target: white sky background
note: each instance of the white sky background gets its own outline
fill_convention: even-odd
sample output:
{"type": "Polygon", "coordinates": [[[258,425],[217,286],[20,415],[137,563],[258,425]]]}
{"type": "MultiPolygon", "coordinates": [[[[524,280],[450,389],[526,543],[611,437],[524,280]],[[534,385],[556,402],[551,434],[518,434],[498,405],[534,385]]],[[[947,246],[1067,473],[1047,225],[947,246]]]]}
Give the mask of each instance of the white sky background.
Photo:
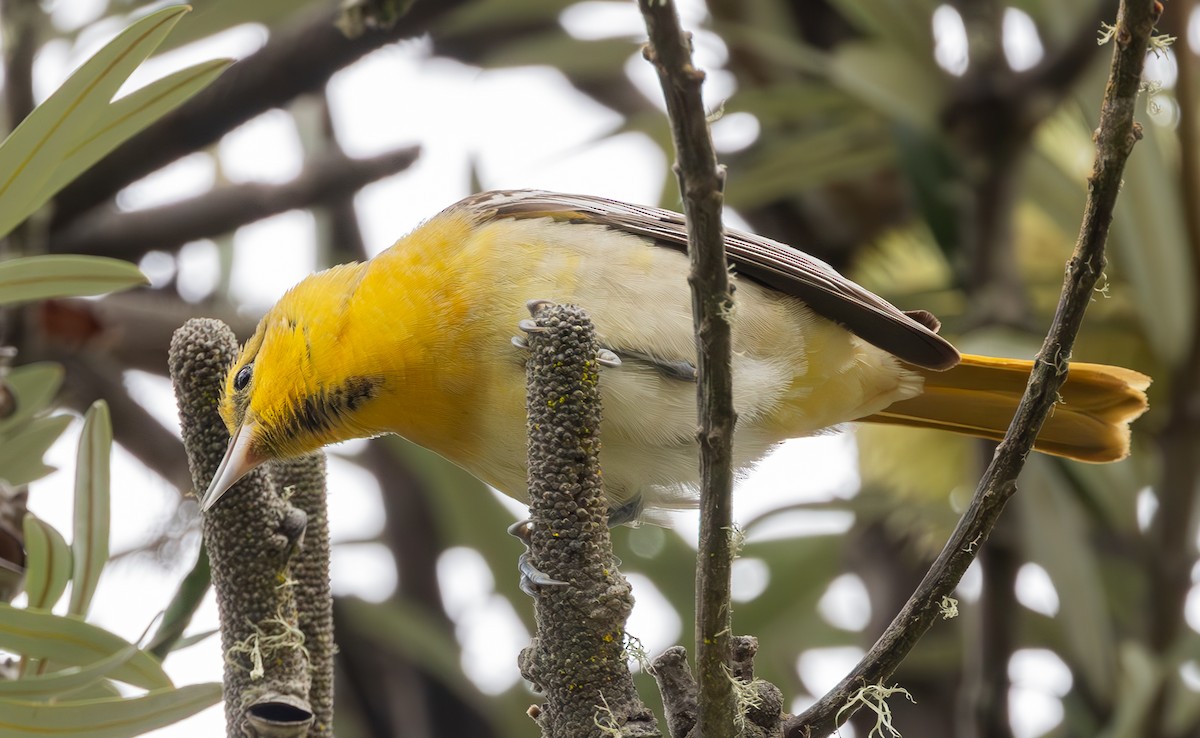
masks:
{"type": "MultiPolygon", "coordinates": [[[[659,148],[638,133],[609,137],[620,118],[570,87],[563,77],[548,67],[485,71],[429,56],[426,43],[416,40],[381,50],[335,75],[328,92],[339,141],[351,156],[368,156],[403,145],[421,144],[423,154],[409,171],[366,188],[355,200],[369,252],[378,253],[424,219],[467,194],[469,166],[473,161],[485,187],[531,187],[601,195],[648,204],[658,203],[667,163],[659,148]]],[[[449,551],[438,567],[447,610],[456,621],[470,675],[487,692],[503,691],[519,680],[515,656],[529,638],[507,602],[493,593],[490,569],[473,550],[449,551]]],[[[857,486],[852,439],[845,434],[791,442],[739,488],[735,511],[740,521],[791,502],[852,494],[857,486]]],[[[259,313],[316,266],[314,220],[305,212],[289,212],[238,230],[231,290],[252,312],[259,313]]],[[[191,562],[189,557],[170,570],[135,560],[110,565],[100,583],[90,619],[132,641],[166,605],[191,562]]],[[[284,182],[299,173],[303,156],[300,137],[287,113],[273,110],[227,136],[216,149],[221,177],[231,181],[284,182]]],[[[118,448],[113,462],[112,551],[131,549],[161,527],[174,507],[175,490],[118,448]]],[[[1018,738],[1038,736],[1062,720],[1061,696],[1070,689],[1070,671],[1049,651],[1021,651],[1011,662],[1013,719],[1018,738]]],[[[334,542],[368,540],[380,532],[383,511],[373,477],[338,457],[336,448],[330,460],[331,520],[334,542]]],[[[396,575],[388,553],[378,544],[347,543],[334,548],[334,591],[380,601],[392,591],[396,575]]],[[[219,176],[213,157],[199,153],[127,189],[120,197],[121,206],[138,209],[205,192],[219,176]]],[[[132,89],[182,66],[218,56],[241,57],[253,52],[267,37],[262,27],[245,26],[146,63],[131,82],[132,89]]],[[[33,511],[68,535],[77,423],[49,455],[61,470],[35,486],[30,500],[33,511]]],[[[178,266],[168,257],[148,258],[141,266],[156,281],[166,280],[178,267],[181,292],[196,299],[214,290],[219,276],[218,250],[203,241],[184,248],[178,266]]],[[[563,14],[566,30],[585,37],[645,35],[633,2],[586,2],[563,14]]],[[[678,640],[680,624],[645,577],[631,576],[638,605],[629,626],[655,654],[678,640]]],[[[48,45],[35,64],[35,88],[42,99],[82,60],[121,28],[120,23],[83,33],[78,49],[62,43],[48,45]]],[[[820,606],[831,623],[857,631],[866,626],[868,604],[861,582],[851,574],[835,581],[820,606]]],[[[220,680],[222,666],[217,637],[169,656],[166,668],[178,684],[220,680]]],[[[857,648],[808,652],[797,666],[806,685],[817,694],[831,686],[862,654],[857,648]]],[[[731,77],[720,70],[726,52],[718,38],[700,31],[696,45],[697,63],[711,72],[704,91],[711,109],[735,91],[731,77]]],[[[946,68],[961,74],[966,41],[958,14],[945,7],[935,16],[936,58],[946,68]]],[[[1006,52],[1016,69],[1033,65],[1043,52],[1028,16],[1012,9],[1006,17],[1006,52]]],[[[131,371],[128,385],[169,428],[178,427],[173,396],[166,380],[131,371]]],[[[1046,572],[1035,566],[1019,579],[1021,601],[1036,611],[1056,611],[1058,598],[1046,572]]],[[[749,145],[757,133],[757,121],[740,114],[716,122],[713,137],[727,150],[749,145]]],[[[225,728],[219,705],[153,736],[220,735],[225,728]]],[[[52,5],[55,22],[70,29],[91,21],[98,11],[92,0],[60,0],[52,5]]],[[[842,531],[850,526],[846,515],[808,516],[784,520],[790,533],[842,531]]],[[[749,600],[768,585],[761,563],[740,561],[734,590],[749,600]]],[[[652,100],[660,99],[657,80],[640,55],[632,55],[625,69],[652,100]]],[[[211,593],[191,631],[216,628],[216,608],[211,593]]],[[[696,28],[703,20],[701,1],[682,2],[685,26],[696,28]]],[[[677,528],[689,542],[696,537],[693,516],[682,516],[677,528]]],[[[969,576],[962,589],[968,603],[978,593],[978,578],[969,576]]],[[[512,576],[519,547],[514,540],[512,576]]]]}

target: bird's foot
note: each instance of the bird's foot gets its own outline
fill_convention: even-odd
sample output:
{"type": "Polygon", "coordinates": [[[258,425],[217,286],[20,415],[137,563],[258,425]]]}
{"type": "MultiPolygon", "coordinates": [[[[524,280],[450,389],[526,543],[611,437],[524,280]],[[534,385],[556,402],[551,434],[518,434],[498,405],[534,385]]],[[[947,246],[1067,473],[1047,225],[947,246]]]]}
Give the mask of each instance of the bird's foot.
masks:
{"type": "MultiPolygon", "coordinates": [[[[618,367],[622,364],[620,357],[613,351],[607,348],[600,348],[596,356],[597,363],[606,367],[618,367]]],[[[537,325],[533,319],[524,319],[518,322],[518,329],[527,334],[546,332],[547,328],[537,325]]],[[[525,306],[532,316],[543,308],[554,305],[552,301],[542,299],[528,300],[525,306]]],[[[512,337],[511,342],[517,349],[528,350],[528,345],[526,339],[520,335],[512,337]]]]}
{"type": "Polygon", "coordinates": [[[518,556],[518,570],[520,574],[520,589],[531,597],[536,595],[541,588],[551,587],[568,586],[568,583],[551,577],[536,567],[532,561],[529,547],[532,530],[532,520],[526,519],[515,523],[507,529],[509,534],[519,539],[525,544],[526,550],[518,556]]]}

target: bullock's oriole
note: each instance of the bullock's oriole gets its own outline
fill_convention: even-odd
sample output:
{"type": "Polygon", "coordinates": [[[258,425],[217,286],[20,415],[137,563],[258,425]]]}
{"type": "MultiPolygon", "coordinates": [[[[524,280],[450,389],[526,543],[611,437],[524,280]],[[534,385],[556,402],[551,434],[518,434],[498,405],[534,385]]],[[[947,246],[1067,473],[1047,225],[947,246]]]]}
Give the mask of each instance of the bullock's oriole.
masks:
{"type": "MultiPolygon", "coordinates": [[[[524,499],[526,488],[524,351],[511,340],[531,298],[578,304],[592,316],[601,344],[620,358],[620,366],[602,372],[603,423],[601,460],[609,503],[626,520],[641,509],[685,504],[698,478],[693,337],[684,221],[680,214],[592,197],[519,191],[477,194],[447,209],[374,258],[314,274],[289,291],[265,316],[229,371],[220,410],[233,436],[226,455],[201,503],[208,509],[245,473],[266,460],[306,453],[338,441],[393,432],[434,451],[514,498],[524,499]]],[[[780,442],[855,420],[937,428],[993,439],[1002,438],[1030,373],[1031,361],[961,355],[937,333],[938,321],[925,311],[904,313],[812,257],[771,240],[731,230],[726,237],[736,283],[733,335],[734,402],[739,418],[734,443],[734,461],[744,469],[780,442]]],[[[1073,363],[1059,403],[1036,441],[1043,452],[1094,462],[1118,460],[1129,453],[1129,422],[1145,411],[1148,376],[1119,367],[1073,363]]]]}

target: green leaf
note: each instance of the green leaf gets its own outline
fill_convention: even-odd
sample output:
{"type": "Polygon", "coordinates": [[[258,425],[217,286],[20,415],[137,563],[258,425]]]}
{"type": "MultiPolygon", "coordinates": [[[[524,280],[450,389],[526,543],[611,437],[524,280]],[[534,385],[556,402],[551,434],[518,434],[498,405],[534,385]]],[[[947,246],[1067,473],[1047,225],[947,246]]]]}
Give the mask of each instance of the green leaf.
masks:
{"type": "Polygon", "coordinates": [[[273,30],[289,19],[317,4],[310,0],[298,2],[294,0],[256,0],[249,2],[242,0],[206,0],[193,3],[193,9],[186,23],[174,30],[155,52],[161,54],[172,49],[201,40],[239,25],[250,23],[259,24],[273,30]]]}
{"type": "Polygon", "coordinates": [[[0,446],[0,479],[4,479],[12,486],[27,484],[50,473],[54,469],[44,464],[42,460],[46,451],[58,438],[71,422],[71,416],[65,414],[31,420],[20,432],[6,434],[0,446]]]}
{"type": "Polygon", "coordinates": [[[83,139],[133,70],[155,49],[189,8],[175,5],[150,14],[132,24],[86,62],[24,120],[0,146],[0,235],[6,234],[36,209],[38,202],[44,202],[47,186],[55,170],[67,153],[83,139]]]}
{"type": "Polygon", "coordinates": [[[112,431],[109,410],[104,400],[97,400],[86,413],[77,456],[73,539],[72,543],[75,565],[68,613],[82,616],[86,615],[102,570],[109,557],[110,500],[109,492],[112,431]]]}
{"type": "Polygon", "coordinates": [[[65,186],[122,143],[209,85],[232,63],[232,59],[216,59],[192,66],[169,75],[115,101],[105,108],[91,128],[89,136],[76,144],[58,166],[32,210],[39,208],[65,186]]]}
{"type": "Polygon", "coordinates": [[[170,644],[169,652],[173,652],[183,650],[199,643],[211,637],[220,633],[219,629],[210,629],[182,637],[170,644]]]}
{"type": "Polygon", "coordinates": [[[136,266],[127,262],[106,257],[69,255],[47,255],[14,259],[0,263],[0,306],[51,298],[94,295],[125,289],[149,283],[136,266]]]}
{"type": "Polygon", "coordinates": [[[15,395],[17,404],[16,410],[13,415],[0,421],[0,437],[48,407],[61,386],[65,372],[60,364],[49,362],[39,362],[14,368],[5,379],[15,395]]]}
{"type": "Polygon", "coordinates": [[[211,569],[206,547],[202,545],[199,550],[196,563],[181,583],[166,609],[157,630],[146,645],[146,650],[164,660],[168,653],[184,646],[180,645],[182,636],[211,586],[211,569]]]}
{"type": "Polygon", "coordinates": [[[0,735],[17,738],[26,736],[44,738],[47,734],[86,738],[127,738],[175,723],[219,702],[222,696],[221,684],[211,683],[158,690],[133,698],[116,698],[45,703],[8,700],[0,701],[0,735]]]}
{"type": "Polygon", "coordinates": [[[23,528],[27,558],[27,568],[25,584],[29,607],[50,611],[59,600],[71,578],[72,566],[72,553],[63,536],[52,526],[30,514],[26,514],[23,523],[23,528]]]}
{"type": "MultiPolygon", "coordinates": [[[[0,602],[0,648],[26,657],[46,659],[61,664],[76,666],[87,666],[128,648],[131,644],[118,636],[73,616],[60,616],[49,612],[16,608],[0,602]]],[[[109,673],[111,678],[145,689],[159,689],[174,686],[159,662],[144,651],[140,651],[126,663],[109,673]]],[[[6,713],[0,708],[0,717],[6,713]]]]}
{"type": "Polygon", "coordinates": [[[84,667],[70,667],[47,674],[42,674],[35,676],[25,676],[17,680],[7,681],[0,681],[0,705],[5,700],[24,698],[29,699],[45,699],[69,693],[75,693],[95,685],[117,669],[126,664],[139,653],[138,646],[131,644],[113,654],[84,667]]]}

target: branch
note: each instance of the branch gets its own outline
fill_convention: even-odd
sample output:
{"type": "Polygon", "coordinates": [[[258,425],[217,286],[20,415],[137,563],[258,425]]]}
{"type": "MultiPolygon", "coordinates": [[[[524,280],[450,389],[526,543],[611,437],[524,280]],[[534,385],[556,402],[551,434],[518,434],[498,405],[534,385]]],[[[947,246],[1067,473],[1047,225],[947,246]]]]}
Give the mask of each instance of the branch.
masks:
{"type": "Polygon", "coordinates": [[[122,145],[65,188],[55,197],[55,227],[65,225],[86,211],[113,197],[120,189],[179,158],[216,142],[227,132],[267,110],[285,105],[297,96],[320,89],[334,73],[381,46],[422,33],[435,21],[467,3],[463,0],[416,3],[390,30],[369,29],[357,38],[347,39],[334,25],[341,11],[331,7],[315,14],[307,14],[293,24],[273,32],[267,43],[257,52],[231,66],[214,83],[122,145]]]}
{"type": "Polygon", "coordinates": [[[693,66],[689,41],[683,34],[673,0],[638,0],[651,42],[644,53],[657,71],[666,102],[677,158],[675,168],[682,195],[688,231],[693,318],[697,341],[698,397],[701,493],[699,542],[696,577],[696,656],[699,691],[698,732],[707,738],[734,735],[736,709],[730,677],[730,574],[733,557],[731,500],[733,475],[732,440],[736,417],[732,402],[731,329],[729,320],[733,307],[721,220],[724,174],[717,162],[700,93],[705,74],[693,66]]]}
{"type": "MultiPolygon", "coordinates": [[[[299,630],[294,587],[279,585],[290,580],[288,563],[304,532],[305,513],[285,503],[275,490],[267,469],[259,469],[246,476],[222,503],[203,516],[203,532],[220,614],[222,649],[225,656],[224,685],[228,736],[250,735],[299,736],[305,734],[314,718],[309,702],[310,674],[303,633],[299,630]]],[[[169,361],[179,406],[183,436],[196,489],[203,489],[219,464],[229,437],[215,405],[226,371],[236,356],[237,342],[227,326],[212,319],[194,319],[178,330],[172,342],[169,361]]]]}
{"type": "Polygon", "coordinates": [[[583,310],[572,306],[531,306],[537,328],[529,331],[527,373],[527,420],[529,452],[530,555],[533,566],[566,585],[538,587],[535,597],[536,639],[520,655],[521,674],[546,696],[547,706],[535,716],[545,736],[555,738],[595,735],[599,726],[617,731],[622,736],[659,736],[654,716],[639,699],[627,663],[624,626],[633,605],[629,582],[616,570],[607,523],[609,512],[599,465],[600,396],[595,329],[583,310]]]}
{"type": "Polygon", "coordinates": [[[1058,389],[1065,380],[1072,347],[1086,309],[1105,264],[1104,246],[1126,161],[1141,133],[1133,119],[1148,41],[1157,18],[1156,0],[1137,0],[1120,4],[1112,67],[1101,110],[1094,169],[1089,178],[1088,198],[1075,250],[1067,266],[1063,289],[1050,329],[1040,351],[1024,395],[1005,439],[1001,442],[968,507],[947,544],[908,602],[867,654],[847,677],[809,709],[785,723],[785,736],[801,738],[829,734],[850,710],[837,714],[861,686],[880,684],[889,677],[922,635],[939,618],[942,598],[950,595],[992,529],[999,514],[1016,489],[1016,480],[1041,425],[1056,402],[1058,389]]]}
{"type": "Polygon", "coordinates": [[[25,339],[21,348],[23,355],[34,355],[39,343],[46,344],[46,354],[61,361],[61,354],[77,354],[86,350],[107,355],[123,369],[135,369],[163,376],[168,372],[165,360],[173,333],[178,327],[201,311],[230,325],[236,335],[249,336],[254,332],[259,316],[243,315],[227,304],[190,304],[164,290],[138,290],[108,295],[101,300],[78,299],[47,300],[39,303],[24,334],[25,339]]]}
{"type": "Polygon", "coordinates": [[[242,225],[279,213],[323,203],[341,201],[367,184],[405,169],[414,162],[418,154],[417,147],[408,147],[365,159],[352,159],[336,154],[316,158],[308,163],[303,172],[290,182],[280,185],[250,183],[217,188],[197,197],[164,206],[129,212],[105,209],[82,216],[65,229],[52,235],[47,249],[53,253],[89,253],[136,260],[152,249],[171,251],[190,241],[222,235],[242,225]]]}
{"type": "Polygon", "coordinates": [[[28,115],[36,105],[32,84],[33,60],[40,43],[47,20],[37,0],[1,0],[0,5],[0,14],[3,18],[8,43],[4,44],[4,102],[6,110],[8,131],[14,130],[28,115]]]}

